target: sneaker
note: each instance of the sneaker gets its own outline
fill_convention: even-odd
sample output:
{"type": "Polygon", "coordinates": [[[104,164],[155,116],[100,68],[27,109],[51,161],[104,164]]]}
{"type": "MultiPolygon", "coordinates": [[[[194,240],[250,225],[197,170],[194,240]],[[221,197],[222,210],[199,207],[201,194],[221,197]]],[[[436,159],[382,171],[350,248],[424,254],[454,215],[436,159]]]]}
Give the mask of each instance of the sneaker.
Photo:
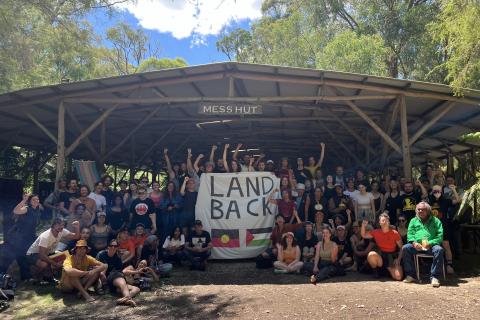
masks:
{"type": "Polygon", "coordinates": [[[438,288],[440,285],[439,280],[436,278],[432,277],[431,282],[432,287],[438,288]]]}
{"type": "Polygon", "coordinates": [[[410,276],[406,276],[404,280],[402,281],[405,283],[414,283],[415,281],[415,279],[414,278],[410,276]]]}
{"type": "Polygon", "coordinates": [[[447,265],[446,270],[447,274],[454,274],[455,272],[452,266],[451,265],[447,265]]]}
{"type": "Polygon", "coordinates": [[[289,271],[282,269],[274,269],[274,273],[277,274],[285,274],[289,271]]]}

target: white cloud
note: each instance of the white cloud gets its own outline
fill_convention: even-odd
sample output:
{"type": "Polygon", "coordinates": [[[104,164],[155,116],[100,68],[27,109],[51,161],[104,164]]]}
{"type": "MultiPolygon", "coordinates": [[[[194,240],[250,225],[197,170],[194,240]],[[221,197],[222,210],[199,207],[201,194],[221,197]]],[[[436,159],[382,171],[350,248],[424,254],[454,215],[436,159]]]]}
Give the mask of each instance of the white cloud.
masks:
{"type": "Polygon", "coordinates": [[[175,38],[180,39],[190,37],[192,35],[198,39],[203,39],[209,35],[216,35],[221,31],[222,27],[230,25],[231,23],[246,19],[254,20],[261,16],[261,6],[262,0],[138,0],[132,3],[118,4],[119,9],[127,10],[136,17],[143,28],[148,29],[171,33],[175,38]]]}

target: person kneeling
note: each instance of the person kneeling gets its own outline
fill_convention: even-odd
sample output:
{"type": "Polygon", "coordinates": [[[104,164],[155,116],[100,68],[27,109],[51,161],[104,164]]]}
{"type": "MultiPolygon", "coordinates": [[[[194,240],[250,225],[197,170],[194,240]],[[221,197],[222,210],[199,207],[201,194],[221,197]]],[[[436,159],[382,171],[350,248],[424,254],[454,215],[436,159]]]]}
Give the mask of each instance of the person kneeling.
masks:
{"type": "Polygon", "coordinates": [[[291,273],[300,272],[304,262],[300,261],[301,257],[301,253],[300,249],[292,232],[288,232],[283,234],[281,243],[277,245],[277,250],[278,254],[277,259],[274,263],[275,270],[273,271],[276,273],[291,273]]]}
{"type": "Polygon", "coordinates": [[[95,284],[95,289],[98,290],[101,288],[101,283],[99,282],[100,274],[107,269],[107,265],[103,264],[87,254],[87,250],[89,249],[85,240],[78,240],[75,247],[72,251],[72,254],[67,257],[63,263],[63,268],[61,280],[59,286],[63,292],[71,292],[75,290],[78,290],[82,297],[88,302],[93,302],[95,299],[88,294],[88,288],[95,284]],[[87,270],[92,267],[94,267],[90,270],[87,270]]]}
{"type": "Polygon", "coordinates": [[[209,257],[213,246],[211,242],[211,236],[207,231],[203,230],[203,226],[201,220],[195,220],[195,226],[194,231],[190,234],[187,242],[185,248],[186,255],[188,259],[191,263],[191,269],[195,270],[206,271],[206,261],[209,257]]]}
{"type": "Polygon", "coordinates": [[[401,251],[403,245],[400,234],[397,231],[390,228],[390,221],[388,213],[382,213],[379,217],[379,223],[381,228],[369,232],[365,231],[369,221],[365,220],[362,222],[361,234],[364,239],[373,239],[375,240],[378,251],[369,251],[367,258],[368,263],[373,270],[375,276],[379,278],[379,270],[387,270],[390,275],[393,279],[398,281],[402,280],[403,272],[400,264],[401,260],[401,251]],[[400,256],[397,252],[397,247],[400,251],[400,256]]]}

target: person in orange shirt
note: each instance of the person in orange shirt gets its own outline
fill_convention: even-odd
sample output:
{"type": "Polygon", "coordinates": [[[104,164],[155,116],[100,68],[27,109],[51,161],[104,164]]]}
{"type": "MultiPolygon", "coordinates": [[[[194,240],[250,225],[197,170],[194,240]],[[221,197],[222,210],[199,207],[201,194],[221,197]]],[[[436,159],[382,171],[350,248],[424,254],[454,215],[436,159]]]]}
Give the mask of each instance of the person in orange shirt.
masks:
{"type": "Polygon", "coordinates": [[[132,242],[133,245],[135,249],[136,258],[140,260],[141,253],[144,243],[148,236],[145,231],[145,227],[142,223],[138,223],[136,226],[135,233],[133,236],[131,236],[129,241],[132,242]]]}
{"type": "Polygon", "coordinates": [[[303,266],[303,262],[301,260],[301,252],[294,235],[292,232],[288,232],[282,235],[282,239],[280,244],[277,244],[278,256],[277,261],[274,261],[275,273],[292,273],[299,272],[303,266]]]}
{"type": "Polygon", "coordinates": [[[125,230],[120,231],[117,236],[118,248],[118,254],[120,257],[124,266],[126,266],[134,263],[135,251],[135,246],[134,242],[130,240],[129,234],[127,229],[123,229],[125,230]]]}
{"type": "Polygon", "coordinates": [[[63,269],[60,283],[59,284],[59,288],[64,292],[70,292],[77,289],[87,302],[93,302],[95,299],[89,295],[87,291],[89,287],[97,283],[96,289],[101,287],[99,280],[101,273],[107,271],[107,265],[100,262],[87,254],[88,248],[86,240],[78,240],[75,247],[72,251],[72,255],[68,255],[68,256],[63,263],[63,269]],[[87,271],[90,267],[94,267],[91,270],[87,271]]]}

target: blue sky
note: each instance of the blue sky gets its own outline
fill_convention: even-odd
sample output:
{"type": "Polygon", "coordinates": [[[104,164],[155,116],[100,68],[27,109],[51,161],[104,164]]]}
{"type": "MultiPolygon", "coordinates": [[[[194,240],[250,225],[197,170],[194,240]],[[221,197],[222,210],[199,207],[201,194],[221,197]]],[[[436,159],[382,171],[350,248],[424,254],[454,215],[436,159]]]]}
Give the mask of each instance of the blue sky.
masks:
{"type": "Polygon", "coordinates": [[[250,23],[260,16],[260,10],[261,0],[138,0],[132,3],[118,7],[114,15],[109,18],[104,10],[98,10],[88,17],[88,21],[92,24],[96,33],[103,36],[108,28],[119,22],[124,22],[136,28],[142,28],[149,36],[153,43],[159,43],[161,49],[160,56],[168,58],[182,57],[191,65],[202,64],[228,60],[225,55],[217,51],[216,44],[220,30],[224,27],[231,28],[239,27],[249,29],[250,23]]]}

